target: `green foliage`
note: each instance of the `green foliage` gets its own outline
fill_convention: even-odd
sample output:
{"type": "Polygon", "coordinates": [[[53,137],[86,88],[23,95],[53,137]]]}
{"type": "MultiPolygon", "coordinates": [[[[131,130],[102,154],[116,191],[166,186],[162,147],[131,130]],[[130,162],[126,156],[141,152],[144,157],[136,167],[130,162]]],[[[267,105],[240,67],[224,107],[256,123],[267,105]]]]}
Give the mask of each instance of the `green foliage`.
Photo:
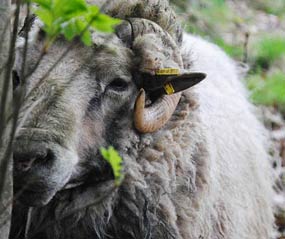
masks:
{"type": "Polygon", "coordinates": [[[111,165],[113,172],[115,180],[115,185],[118,186],[120,185],[124,177],[123,172],[123,168],[122,164],[123,160],[122,159],[116,150],[111,146],[109,146],[108,149],[106,149],[102,147],[100,150],[101,154],[106,161],[111,165]]]}
{"type": "Polygon", "coordinates": [[[224,49],[225,52],[232,57],[236,59],[241,59],[243,55],[243,48],[241,46],[237,46],[226,43],[222,38],[219,38],[214,40],[214,42],[219,46],[224,49]]]}
{"type": "Polygon", "coordinates": [[[43,28],[46,33],[48,37],[48,45],[50,45],[56,38],[59,34],[63,34],[67,40],[72,40],[76,36],[80,36],[81,41],[86,45],[91,45],[91,30],[97,30],[105,32],[112,32],[114,25],[119,24],[120,20],[116,19],[104,14],[100,13],[99,8],[96,6],[87,4],[84,0],[31,0],[29,1],[38,5],[34,8],[34,12],[41,20],[44,24],[43,28]]]}
{"type": "Polygon", "coordinates": [[[255,64],[263,68],[269,68],[273,63],[281,58],[285,53],[285,41],[284,37],[278,36],[267,36],[263,38],[258,42],[257,43],[255,47],[256,48],[255,57],[255,64]]]}
{"type": "Polygon", "coordinates": [[[269,76],[262,76],[262,74],[256,74],[249,77],[247,82],[248,88],[253,91],[252,92],[251,97],[254,103],[258,104],[269,105],[275,105],[284,110],[285,108],[285,74],[280,71],[277,72],[269,76]]]}
{"type": "Polygon", "coordinates": [[[231,1],[221,0],[191,0],[191,6],[188,0],[172,0],[172,3],[178,7],[181,14],[187,16],[186,23],[186,29],[190,32],[203,36],[218,45],[229,55],[238,61],[243,60],[244,53],[247,49],[249,64],[252,69],[248,78],[248,86],[252,93],[251,100],[257,104],[274,105],[285,112],[285,76],[281,69],[285,59],[285,39],[283,35],[281,36],[276,33],[269,35],[260,34],[260,31],[256,34],[250,34],[249,42],[246,50],[244,44],[245,38],[244,27],[255,25],[257,20],[256,15],[261,13],[260,10],[264,12],[264,16],[268,13],[275,14],[280,22],[285,19],[285,0],[262,0],[246,1],[245,3],[250,7],[249,11],[244,14],[237,11],[234,6],[228,3],[231,1]],[[226,36],[237,35],[236,39],[226,36]],[[267,72],[275,72],[273,75],[267,72]]]}

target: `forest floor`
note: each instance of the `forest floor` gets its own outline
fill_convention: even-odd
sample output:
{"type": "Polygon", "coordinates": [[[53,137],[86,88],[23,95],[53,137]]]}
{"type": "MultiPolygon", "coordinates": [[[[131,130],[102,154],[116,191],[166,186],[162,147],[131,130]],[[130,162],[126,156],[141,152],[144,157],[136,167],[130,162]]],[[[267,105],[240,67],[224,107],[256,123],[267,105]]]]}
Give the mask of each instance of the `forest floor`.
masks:
{"type": "Polygon", "coordinates": [[[279,234],[276,238],[281,239],[285,239],[285,1],[283,0],[173,0],[172,2],[186,31],[199,35],[218,45],[222,48],[233,58],[240,63],[248,71],[244,81],[250,91],[250,97],[252,102],[258,106],[260,116],[269,132],[271,137],[270,150],[272,156],[272,165],[275,170],[276,181],[275,185],[276,197],[274,198],[275,208],[276,224],[279,230],[279,234]]]}

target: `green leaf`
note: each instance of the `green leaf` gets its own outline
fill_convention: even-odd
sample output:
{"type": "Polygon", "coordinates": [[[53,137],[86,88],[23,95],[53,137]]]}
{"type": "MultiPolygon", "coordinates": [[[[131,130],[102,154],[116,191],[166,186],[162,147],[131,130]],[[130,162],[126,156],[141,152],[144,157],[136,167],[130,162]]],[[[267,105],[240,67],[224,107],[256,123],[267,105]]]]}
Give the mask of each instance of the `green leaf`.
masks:
{"type": "Polygon", "coordinates": [[[98,30],[102,31],[103,32],[113,32],[114,30],[114,26],[119,24],[122,21],[118,19],[115,19],[109,16],[104,14],[101,14],[96,17],[96,18],[91,24],[91,26],[98,30]]]}
{"type": "Polygon", "coordinates": [[[89,32],[88,30],[84,32],[81,37],[81,41],[87,46],[91,46],[92,44],[92,39],[90,31],[89,32]]]}
{"type": "Polygon", "coordinates": [[[33,0],[29,1],[37,4],[41,7],[41,8],[49,10],[52,8],[52,4],[53,0],[33,0]]]}
{"type": "Polygon", "coordinates": [[[86,21],[80,19],[76,19],[76,25],[77,31],[79,34],[77,35],[81,35],[81,40],[85,45],[90,46],[92,42],[91,35],[91,34],[88,28],[87,29],[87,25],[88,25],[86,21]]]}
{"type": "Polygon", "coordinates": [[[53,24],[53,16],[50,11],[44,8],[39,8],[34,11],[34,12],[40,19],[48,28],[53,24]]]}
{"type": "Polygon", "coordinates": [[[265,78],[259,75],[254,75],[249,77],[248,82],[248,86],[249,88],[252,92],[251,97],[254,103],[266,105],[277,105],[284,108],[285,102],[285,77],[284,73],[281,72],[277,72],[273,74],[265,77],[265,78]]]}
{"type": "Polygon", "coordinates": [[[283,36],[266,35],[265,37],[258,41],[255,47],[255,58],[256,64],[266,68],[266,67],[270,66],[276,61],[280,59],[285,53],[285,40],[283,36]]]}
{"type": "MultiPolygon", "coordinates": [[[[47,39],[50,43],[54,41],[59,34],[63,34],[67,40],[72,40],[76,36],[80,36],[81,41],[89,47],[92,43],[91,30],[94,29],[106,32],[113,32],[113,26],[121,22],[120,21],[104,14],[101,14],[98,7],[93,5],[88,5],[85,0],[28,0],[32,3],[36,3],[37,5],[33,11],[41,20],[44,24],[43,28],[47,35],[47,39]]],[[[51,44],[47,44],[48,46],[51,44]]]]}
{"type": "Polygon", "coordinates": [[[99,9],[96,5],[92,5],[88,7],[88,11],[91,16],[95,16],[99,13],[99,9]]]}
{"type": "Polygon", "coordinates": [[[124,177],[123,172],[123,168],[122,164],[123,160],[122,159],[116,150],[111,146],[109,146],[108,149],[102,148],[104,147],[100,148],[100,150],[101,154],[105,160],[109,163],[112,168],[115,180],[115,185],[118,186],[120,185],[124,177]]]}
{"type": "Polygon", "coordinates": [[[62,32],[65,38],[70,41],[76,36],[77,32],[77,28],[75,22],[76,21],[71,21],[69,22],[63,26],[62,27],[62,32]]]}
{"type": "Polygon", "coordinates": [[[61,17],[66,20],[69,20],[74,17],[81,16],[87,13],[88,11],[87,4],[82,0],[56,0],[55,3],[54,10],[55,14],[57,17],[61,17]]]}

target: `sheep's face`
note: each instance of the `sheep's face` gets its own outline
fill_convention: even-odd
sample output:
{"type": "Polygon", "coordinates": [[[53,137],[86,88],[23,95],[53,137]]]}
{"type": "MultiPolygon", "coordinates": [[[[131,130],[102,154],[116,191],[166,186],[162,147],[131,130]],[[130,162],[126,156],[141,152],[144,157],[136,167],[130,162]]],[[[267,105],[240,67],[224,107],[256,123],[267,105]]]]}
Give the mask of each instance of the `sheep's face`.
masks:
{"type": "MultiPolygon", "coordinates": [[[[36,39],[28,48],[25,73],[30,75],[25,82],[26,96],[20,114],[20,129],[15,141],[14,150],[14,166],[15,190],[19,191],[21,201],[31,205],[42,205],[47,203],[58,191],[63,189],[68,184],[86,180],[86,176],[92,172],[91,182],[107,182],[112,176],[110,168],[100,155],[99,150],[102,146],[114,145],[121,155],[129,150],[136,139],[136,131],[133,126],[133,121],[136,129],[143,133],[156,131],[166,123],[173,113],[180,98],[180,93],[173,95],[167,96],[157,91],[168,81],[177,86],[181,84],[180,90],[190,87],[205,77],[203,73],[189,74],[183,74],[167,78],[163,77],[158,80],[155,74],[160,68],[183,68],[182,58],[179,49],[171,36],[155,23],[145,19],[132,19],[131,23],[126,21],[116,28],[116,34],[107,37],[93,35],[94,44],[92,48],[86,47],[75,41],[73,46],[65,57],[50,71],[54,64],[65,52],[68,44],[64,39],[58,39],[41,61],[36,71],[31,74],[45,46],[42,31],[37,34],[36,39]],[[148,95],[151,103],[145,106],[145,93],[142,89],[138,95],[137,85],[141,86],[148,90],[148,95]],[[148,87],[146,83],[148,78],[150,85],[156,85],[148,87]],[[133,46],[131,50],[124,46],[133,46]]],[[[20,90],[16,83],[22,80],[17,78],[21,70],[23,49],[19,47],[14,74],[15,98],[20,90]]]]}
{"type": "MultiPolygon", "coordinates": [[[[47,204],[55,194],[69,183],[82,180],[92,169],[92,180],[103,183],[113,178],[111,171],[100,155],[99,151],[100,147],[111,145],[118,146],[120,131],[124,129],[132,128],[132,111],[137,93],[137,89],[132,79],[132,52],[124,46],[114,37],[106,40],[104,44],[91,47],[86,47],[77,42],[68,54],[50,73],[38,87],[38,84],[57,59],[63,54],[68,44],[62,39],[57,40],[42,60],[38,68],[26,81],[26,99],[22,108],[19,121],[24,121],[15,140],[14,151],[14,170],[15,188],[20,194],[19,198],[23,203],[34,206],[47,204]]],[[[31,71],[40,56],[44,41],[38,36],[36,41],[28,49],[26,66],[26,72],[31,71]]],[[[20,88],[17,84],[18,80],[16,74],[20,74],[23,48],[19,48],[17,56],[14,74],[14,94],[17,95],[20,88]]]]}

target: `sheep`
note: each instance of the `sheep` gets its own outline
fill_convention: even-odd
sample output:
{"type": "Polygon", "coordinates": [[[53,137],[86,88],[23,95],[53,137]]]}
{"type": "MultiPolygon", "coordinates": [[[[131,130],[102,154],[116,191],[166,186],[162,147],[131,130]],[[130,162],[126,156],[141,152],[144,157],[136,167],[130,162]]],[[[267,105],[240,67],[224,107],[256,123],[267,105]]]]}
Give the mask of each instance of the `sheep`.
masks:
{"type": "MultiPolygon", "coordinates": [[[[25,101],[19,118],[27,117],[14,143],[14,174],[16,197],[13,212],[11,239],[26,238],[62,239],[67,238],[126,238],[229,239],[268,239],[273,235],[272,188],[272,177],[266,147],[267,133],[254,114],[254,107],[247,101],[247,91],[240,81],[238,69],[233,61],[216,46],[196,36],[184,33],[182,40],[178,24],[173,28],[142,11],[137,17],[132,11],[124,16],[124,8],[115,13],[116,4],[104,10],[110,14],[128,20],[118,27],[117,33],[111,37],[93,33],[94,44],[92,49],[83,46],[75,40],[75,46],[37,89],[33,88],[61,53],[66,42],[59,38],[50,49],[37,70],[27,81],[27,91],[32,92],[30,98],[25,101]],[[182,76],[193,77],[194,71],[207,73],[207,78],[194,87],[172,95],[151,95],[145,90],[139,90],[147,74],[153,81],[155,72],[160,67],[178,67],[182,76]],[[99,147],[113,145],[124,159],[125,177],[120,187],[114,187],[111,169],[99,153],[99,147]],[[162,102],[163,110],[159,112],[153,126],[146,116],[162,102]],[[173,106],[169,111],[165,102],[173,106]],[[30,115],[24,115],[29,109],[30,115]]],[[[34,42],[29,49],[27,71],[34,65],[43,43],[42,32],[33,28],[34,42]]],[[[21,63],[21,46],[15,65],[15,76],[21,63]]],[[[134,1],[144,4],[150,1],[134,1]]],[[[157,1],[163,5],[167,1],[157,1]]],[[[162,18],[167,19],[167,13],[162,18]]]]}

